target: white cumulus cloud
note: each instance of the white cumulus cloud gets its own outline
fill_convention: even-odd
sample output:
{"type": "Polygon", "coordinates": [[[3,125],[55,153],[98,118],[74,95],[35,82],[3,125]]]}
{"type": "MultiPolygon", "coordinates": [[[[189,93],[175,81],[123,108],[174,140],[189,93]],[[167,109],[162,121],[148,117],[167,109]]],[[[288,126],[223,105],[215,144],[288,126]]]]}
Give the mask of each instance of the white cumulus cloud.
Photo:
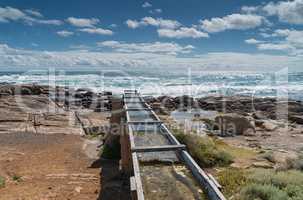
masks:
{"type": "Polygon", "coordinates": [[[24,11],[30,15],[41,18],[44,16],[38,11],[30,9],[28,9],[24,11]]]}
{"type": "Polygon", "coordinates": [[[259,44],[258,47],[257,45],[258,49],[263,50],[275,50],[282,51],[280,50],[284,51],[293,50],[293,47],[291,45],[283,43],[261,43],[263,44],[259,44]]]}
{"type": "Polygon", "coordinates": [[[174,30],[176,29],[160,29],[158,30],[158,34],[160,37],[175,38],[179,39],[182,38],[205,38],[209,37],[208,33],[202,32],[192,27],[190,28],[185,27],[181,27],[181,28],[174,30]]]}
{"type": "Polygon", "coordinates": [[[161,18],[145,17],[140,20],[141,21],[134,20],[130,20],[130,19],[126,21],[127,26],[130,28],[137,28],[141,26],[153,26],[162,28],[173,29],[180,27],[181,25],[182,24],[175,20],[163,19],[161,18]]]}
{"type": "Polygon", "coordinates": [[[74,35],[74,33],[70,31],[62,30],[63,31],[58,31],[57,34],[62,37],[68,37],[74,35]]]}
{"type": "Polygon", "coordinates": [[[303,0],[285,0],[283,1],[272,1],[266,4],[264,4],[256,6],[244,6],[241,8],[242,12],[251,14],[254,13],[259,13],[260,15],[269,16],[274,16],[278,17],[279,21],[292,24],[303,24],[303,0]]]}
{"type": "Polygon", "coordinates": [[[241,9],[242,12],[250,14],[258,12],[260,8],[259,6],[243,6],[241,9]]]}
{"type": "Polygon", "coordinates": [[[100,20],[96,18],[82,18],[70,17],[66,19],[67,22],[74,26],[79,27],[94,27],[96,25],[100,22],[100,20]]]}
{"type": "Polygon", "coordinates": [[[79,31],[84,32],[91,34],[106,35],[113,35],[113,31],[109,30],[110,29],[96,28],[82,28],[84,29],[79,29],[79,31]]]}
{"type": "Polygon", "coordinates": [[[140,26],[140,22],[136,21],[137,20],[132,20],[128,19],[125,23],[128,27],[134,29],[139,27],[140,26]]]}
{"type": "Polygon", "coordinates": [[[201,20],[201,25],[202,29],[208,32],[212,33],[217,32],[221,32],[227,30],[245,30],[255,28],[262,25],[265,19],[262,16],[250,14],[232,14],[221,18],[217,18],[219,17],[209,19],[201,20]]]}
{"type": "Polygon", "coordinates": [[[100,47],[108,47],[113,49],[118,52],[123,52],[132,53],[136,52],[147,53],[159,53],[170,54],[175,55],[179,53],[190,53],[194,47],[190,45],[182,46],[176,43],[165,43],[161,42],[147,43],[130,43],[115,41],[106,41],[98,43],[99,48],[100,47]]]}
{"type": "Polygon", "coordinates": [[[294,24],[303,24],[303,0],[295,0],[291,1],[280,1],[275,3],[273,2],[268,3],[268,4],[263,7],[263,11],[265,11],[268,15],[273,16],[278,16],[278,17],[280,21],[289,23],[294,24]]]}
{"type": "MultiPolygon", "coordinates": [[[[303,57],[270,55],[262,54],[254,54],[230,52],[210,53],[194,55],[188,54],[182,54],[182,56],[171,54],[166,54],[154,52],[147,52],[153,50],[143,50],[146,52],[103,52],[88,50],[50,51],[37,51],[13,48],[5,44],[0,44],[0,67],[26,67],[30,68],[37,67],[40,71],[44,67],[60,67],[64,66],[69,67],[98,67],[101,69],[108,67],[111,69],[122,69],[122,70],[139,67],[144,68],[171,70],[192,68],[194,70],[210,70],[214,71],[231,70],[247,70],[251,71],[258,70],[278,70],[286,66],[291,67],[302,68],[303,57]]],[[[120,45],[121,42],[107,42],[102,45],[120,45]]],[[[187,47],[191,49],[193,47],[187,47]]]]}
{"type": "Polygon", "coordinates": [[[253,38],[251,38],[244,41],[248,44],[256,44],[263,43],[263,41],[257,40],[253,38]]]}
{"type": "Polygon", "coordinates": [[[302,55],[303,51],[303,31],[301,30],[287,29],[277,29],[270,34],[266,33],[267,34],[266,38],[271,40],[265,41],[252,42],[249,44],[255,44],[259,50],[270,50],[281,51],[289,53],[291,55],[302,55]]]}
{"type": "Polygon", "coordinates": [[[157,8],[159,9],[154,9],[149,11],[149,13],[153,14],[157,14],[162,13],[162,9],[157,8]]]}
{"type": "Polygon", "coordinates": [[[7,23],[15,21],[20,21],[26,23],[24,24],[33,25],[38,24],[55,25],[59,25],[63,24],[63,22],[59,20],[47,19],[43,19],[43,15],[37,11],[29,10],[23,10],[25,11],[16,8],[10,7],[0,7],[0,22],[5,23],[7,23]]]}
{"type": "Polygon", "coordinates": [[[152,4],[148,2],[144,2],[142,5],[143,9],[144,8],[152,7],[152,4]]]}

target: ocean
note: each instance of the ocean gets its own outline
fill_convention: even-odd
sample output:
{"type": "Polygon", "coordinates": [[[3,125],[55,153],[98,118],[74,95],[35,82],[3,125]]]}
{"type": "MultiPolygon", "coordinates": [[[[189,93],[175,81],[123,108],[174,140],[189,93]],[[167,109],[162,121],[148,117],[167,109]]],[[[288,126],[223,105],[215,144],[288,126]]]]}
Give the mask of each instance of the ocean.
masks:
{"type": "Polygon", "coordinates": [[[198,97],[212,95],[243,95],[269,97],[278,96],[282,98],[288,97],[297,100],[303,100],[303,72],[284,73],[252,72],[206,72],[188,71],[182,72],[151,69],[150,70],[140,71],[105,70],[97,71],[99,70],[59,71],[0,71],[0,83],[9,83],[22,84],[31,83],[67,86],[75,88],[89,88],[96,92],[105,90],[117,93],[122,93],[124,89],[138,89],[142,95],[149,95],[153,96],[168,95],[174,96],[187,95],[198,97]]]}

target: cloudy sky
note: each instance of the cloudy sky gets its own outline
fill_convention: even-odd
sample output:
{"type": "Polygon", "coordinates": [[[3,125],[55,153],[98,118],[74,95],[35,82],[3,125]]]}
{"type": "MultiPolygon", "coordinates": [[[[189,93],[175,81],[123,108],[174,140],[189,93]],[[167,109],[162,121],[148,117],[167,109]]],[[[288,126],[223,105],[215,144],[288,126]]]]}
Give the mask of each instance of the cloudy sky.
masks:
{"type": "Polygon", "coordinates": [[[69,67],[74,68],[81,67],[92,68],[113,67],[136,68],[145,67],[180,68],[190,68],[202,70],[276,70],[287,67],[299,70],[303,70],[303,0],[277,1],[255,0],[256,1],[242,0],[233,1],[225,0],[148,0],[113,0],[109,1],[95,0],[86,1],[82,0],[64,1],[54,0],[50,1],[30,0],[1,0],[0,5],[0,69],[5,70],[20,68],[69,67]]]}

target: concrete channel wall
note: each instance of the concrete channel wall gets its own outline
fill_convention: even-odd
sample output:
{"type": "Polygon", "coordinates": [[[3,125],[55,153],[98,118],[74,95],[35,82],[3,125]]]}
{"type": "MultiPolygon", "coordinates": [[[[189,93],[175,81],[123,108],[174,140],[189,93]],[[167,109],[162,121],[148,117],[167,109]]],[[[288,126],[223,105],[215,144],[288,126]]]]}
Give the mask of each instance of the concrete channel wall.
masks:
{"type": "Polygon", "coordinates": [[[122,160],[121,158],[122,167],[131,177],[130,181],[132,196],[133,200],[176,199],[205,199],[204,195],[210,200],[225,200],[225,198],[219,189],[216,181],[201,169],[186,150],[186,147],[179,142],[161,121],[150,107],[136,91],[129,90],[124,92],[123,101],[125,129],[125,134],[121,138],[122,160]]]}

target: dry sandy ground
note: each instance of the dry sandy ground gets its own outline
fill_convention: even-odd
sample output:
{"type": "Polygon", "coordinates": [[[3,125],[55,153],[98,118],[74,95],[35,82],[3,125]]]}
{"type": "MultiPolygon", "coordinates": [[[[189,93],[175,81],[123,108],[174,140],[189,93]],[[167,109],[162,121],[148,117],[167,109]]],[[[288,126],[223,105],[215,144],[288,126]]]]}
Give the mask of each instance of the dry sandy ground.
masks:
{"type": "Polygon", "coordinates": [[[59,108],[45,96],[36,96],[1,96],[0,101],[0,176],[5,178],[5,187],[0,188],[0,200],[50,200],[54,199],[58,200],[71,199],[97,199],[100,191],[100,168],[91,168],[92,163],[96,161],[96,149],[97,143],[89,142],[80,136],[81,132],[80,126],[69,121],[73,115],[59,108]],[[51,113],[44,109],[54,106],[60,113],[51,113]],[[38,115],[33,115],[36,111],[40,111],[38,115]]]}
{"type": "Polygon", "coordinates": [[[24,86],[26,95],[17,95],[15,86],[5,85],[0,85],[0,200],[83,200],[87,199],[92,200],[108,200],[129,199],[129,179],[123,177],[119,169],[119,161],[101,160],[98,152],[101,144],[101,140],[87,136],[81,137],[87,130],[92,131],[94,136],[99,132],[105,134],[109,123],[109,119],[110,113],[103,112],[101,113],[92,112],[95,110],[85,110],[81,107],[76,107],[68,111],[49,98],[49,88],[45,88],[38,86],[24,86]],[[1,184],[3,177],[5,180],[5,187],[1,184]],[[101,131],[97,130],[100,126],[105,127],[101,131]],[[75,115],[76,111],[79,115],[79,118],[75,115]]]}
{"type": "Polygon", "coordinates": [[[100,191],[100,168],[96,168],[90,167],[95,160],[90,158],[85,153],[85,149],[83,149],[84,139],[79,136],[75,135],[53,134],[55,135],[39,135],[32,133],[15,133],[3,134],[0,135],[0,175],[6,178],[6,186],[0,190],[0,200],[49,200],[74,199],[78,200],[91,199],[97,199],[100,191]]]}

